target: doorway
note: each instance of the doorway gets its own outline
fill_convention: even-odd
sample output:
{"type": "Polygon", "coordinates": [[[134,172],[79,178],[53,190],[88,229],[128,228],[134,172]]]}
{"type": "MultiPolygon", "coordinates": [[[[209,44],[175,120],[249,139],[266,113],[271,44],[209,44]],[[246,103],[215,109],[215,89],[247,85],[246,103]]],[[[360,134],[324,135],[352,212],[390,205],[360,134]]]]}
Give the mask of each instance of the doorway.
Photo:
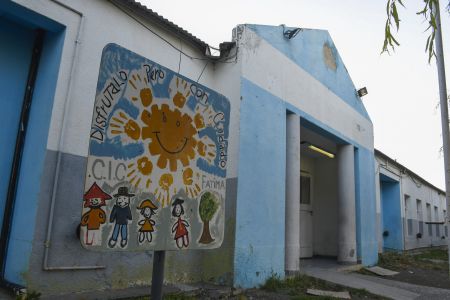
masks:
{"type": "Polygon", "coordinates": [[[9,185],[11,171],[15,154],[16,142],[21,116],[23,102],[33,49],[34,39],[34,32],[28,28],[1,17],[0,18],[0,39],[2,43],[0,50],[0,88],[2,91],[1,103],[3,120],[0,129],[0,164],[0,227],[3,222],[4,213],[9,185]]]}
{"type": "Polygon", "coordinates": [[[403,250],[403,235],[401,215],[400,183],[399,182],[383,174],[380,174],[381,201],[382,211],[382,225],[383,247],[384,250],[403,250]]]}
{"type": "Polygon", "coordinates": [[[304,258],[313,257],[313,208],[312,185],[312,179],[310,175],[302,173],[300,179],[300,257],[304,258]]]}

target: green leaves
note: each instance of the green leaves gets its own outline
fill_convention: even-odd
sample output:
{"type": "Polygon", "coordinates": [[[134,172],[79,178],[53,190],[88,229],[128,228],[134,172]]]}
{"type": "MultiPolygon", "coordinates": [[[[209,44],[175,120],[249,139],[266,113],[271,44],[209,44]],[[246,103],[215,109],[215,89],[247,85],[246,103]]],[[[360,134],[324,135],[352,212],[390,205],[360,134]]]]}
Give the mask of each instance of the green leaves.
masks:
{"type": "MultiPolygon", "coordinates": [[[[397,3],[404,7],[402,0],[388,0],[387,3],[386,10],[387,18],[385,28],[385,37],[381,53],[387,52],[388,54],[390,49],[395,51],[395,47],[400,45],[391,32],[391,28],[394,24],[397,31],[399,30],[400,20],[398,13],[397,7],[397,3]]],[[[424,4],[423,9],[415,13],[424,17],[428,24],[428,26],[425,31],[431,30],[426,42],[425,52],[429,53],[428,54],[428,61],[430,62],[433,56],[435,56],[434,44],[435,38],[435,32],[437,28],[437,22],[435,14],[435,9],[438,4],[438,0],[422,0],[424,4]]],[[[447,9],[450,13],[450,3],[448,7],[447,5],[447,9]]]]}
{"type": "Polygon", "coordinates": [[[401,0],[388,0],[387,3],[386,10],[387,18],[385,28],[385,37],[381,53],[385,52],[389,53],[389,49],[395,50],[395,45],[398,46],[400,45],[391,32],[392,22],[394,22],[396,30],[399,30],[400,23],[400,19],[399,17],[396,3],[398,3],[404,7],[404,6],[401,0]]]}
{"type": "Polygon", "coordinates": [[[212,218],[216,212],[219,207],[219,202],[215,195],[207,190],[201,197],[199,207],[199,211],[200,217],[203,222],[209,222],[212,218]]]}

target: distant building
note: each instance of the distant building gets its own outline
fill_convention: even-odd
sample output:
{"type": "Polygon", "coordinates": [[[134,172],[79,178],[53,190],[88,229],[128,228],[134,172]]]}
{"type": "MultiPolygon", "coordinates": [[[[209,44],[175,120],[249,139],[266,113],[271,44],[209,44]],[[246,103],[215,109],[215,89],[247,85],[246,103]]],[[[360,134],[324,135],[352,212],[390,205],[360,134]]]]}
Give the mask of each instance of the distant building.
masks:
{"type": "Polygon", "coordinates": [[[418,248],[444,245],[448,244],[448,226],[444,224],[447,213],[445,192],[430,183],[409,169],[380,151],[375,149],[377,186],[377,205],[378,249],[380,253],[388,250],[409,250],[418,248]]]}
{"type": "MultiPolygon", "coordinates": [[[[0,221],[3,225],[0,245],[3,283],[21,285],[48,295],[99,289],[117,289],[139,285],[150,285],[153,252],[126,252],[126,246],[158,238],[158,224],[151,223],[152,214],[161,212],[163,202],[153,187],[158,184],[165,188],[166,204],[171,203],[179,220],[177,224],[182,224],[182,200],[172,200],[173,194],[182,193],[193,209],[183,211],[185,219],[196,213],[198,198],[190,190],[170,189],[177,166],[184,166],[188,157],[177,156],[177,151],[166,150],[166,161],[158,162],[158,169],[173,173],[156,181],[141,177],[131,184],[132,164],[88,163],[90,140],[106,136],[120,147],[124,145],[118,136],[141,134],[137,127],[121,128],[129,114],[139,123],[138,112],[122,87],[130,88],[143,77],[128,78],[146,60],[158,69],[148,72],[145,84],[155,97],[171,96],[170,81],[180,78],[191,110],[214,93],[222,95],[230,104],[221,108],[229,112],[218,117],[229,116],[228,139],[207,132],[221,152],[208,162],[202,161],[205,156],[199,143],[191,145],[200,157],[196,168],[227,167],[224,181],[204,182],[190,174],[183,181],[200,180],[200,188],[227,193],[224,200],[223,242],[219,248],[211,250],[190,250],[189,245],[212,242],[215,233],[211,217],[211,231],[201,239],[195,227],[178,226],[172,244],[188,250],[167,253],[165,278],[167,282],[210,282],[239,287],[256,287],[275,273],[282,276],[299,272],[301,258],[322,255],[335,257],[338,262],[372,265],[377,263],[377,244],[375,170],[372,123],[328,31],[276,26],[240,25],[233,29],[233,42],[222,44],[216,56],[206,43],[133,0],[88,1],[44,0],[34,1],[2,1],[0,8],[0,81],[3,118],[0,137],[0,221]],[[89,252],[80,244],[79,229],[81,223],[85,244],[106,243],[118,252],[89,252]],[[112,127],[111,99],[119,100],[124,113],[112,127]],[[113,200],[117,195],[129,202],[130,209],[111,212],[113,200]],[[147,184],[148,199],[136,199],[138,182],[147,184]],[[123,178],[127,186],[113,187],[104,184],[110,178],[123,178]],[[98,183],[85,187],[86,165],[98,183]],[[94,108],[97,93],[104,93],[105,103],[94,108]],[[21,118],[22,107],[29,108],[29,118],[21,118]],[[98,230],[113,235],[108,239],[98,235],[98,230]],[[140,213],[146,209],[148,215],[144,222],[140,213]],[[102,57],[109,59],[110,65],[102,64],[102,57]],[[110,72],[117,72],[118,77],[108,78],[110,72]],[[25,129],[24,144],[18,143],[25,129]],[[128,67],[117,69],[126,60],[128,67]]],[[[153,169],[141,166],[141,175],[149,175],[153,169]]],[[[427,199],[422,197],[425,217],[427,199]]],[[[434,216],[435,201],[431,207],[434,216]]]]}

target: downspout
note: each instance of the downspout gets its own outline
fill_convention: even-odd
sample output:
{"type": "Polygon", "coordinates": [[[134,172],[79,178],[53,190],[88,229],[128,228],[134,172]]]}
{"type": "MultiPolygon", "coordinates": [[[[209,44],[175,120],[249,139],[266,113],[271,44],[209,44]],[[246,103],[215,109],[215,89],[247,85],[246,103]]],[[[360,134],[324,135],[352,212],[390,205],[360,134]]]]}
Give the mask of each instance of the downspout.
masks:
{"type": "Polygon", "coordinates": [[[59,182],[63,145],[63,138],[66,126],[65,121],[69,113],[69,98],[71,97],[75,72],[75,67],[78,60],[79,46],[81,42],[81,37],[84,24],[84,17],[83,13],[57,0],[51,0],[51,1],[68,10],[76,14],[80,17],[75,43],[74,50],[71,62],[68,83],[68,87],[66,91],[65,100],[63,106],[63,117],[60,123],[62,123],[58,138],[57,159],[54,174],[55,174],[52,191],[49,216],[45,241],[44,248],[43,269],[47,271],[76,270],[104,269],[106,266],[49,266],[49,252],[51,245],[51,241],[53,226],[56,198],[59,182]]]}

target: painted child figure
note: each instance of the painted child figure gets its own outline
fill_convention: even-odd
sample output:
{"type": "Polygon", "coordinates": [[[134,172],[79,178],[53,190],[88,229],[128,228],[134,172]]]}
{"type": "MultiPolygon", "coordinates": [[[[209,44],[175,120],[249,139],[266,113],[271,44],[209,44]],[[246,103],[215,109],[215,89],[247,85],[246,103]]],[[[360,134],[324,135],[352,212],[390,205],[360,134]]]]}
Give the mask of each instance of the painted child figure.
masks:
{"type": "Polygon", "coordinates": [[[145,238],[150,244],[152,241],[152,232],[156,231],[155,230],[154,227],[155,223],[156,222],[150,218],[157,213],[154,211],[157,209],[156,205],[152,203],[150,199],[148,199],[141,202],[137,209],[140,209],[140,213],[144,218],[144,220],[140,220],[137,225],[141,225],[140,229],[139,230],[139,235],[138,237],[139,243],[143,243],[145,238]]]}
{"type": "Polygon", "coordinates": [[[128,221],[132,220],[132,216],[130,208],[130,203],[131,197],[135,196],[134,194],[130,194],[127,187],[119,187],[118,193],[113,196],[116,198],[116,203],[113,208],[110,215],[110,223],[115,222],[113,233],[109,240],[108,245],[111,249],[116,245],[118,237],[120,231],[121,238],[120,245],[123,249],[127,245],[128,239],[128,221]]]}
{"type": "Polygon", "coordinates": [[[101,207],[106,205],[106,200],[113,198],[106,193],[94,182],[87,192],[84,194],[83,199],[85,201],[84,206],[89,208],[89,211],[83,214],[80,225],[86,227],[85,242],[86,245],[99,245],[101,242],[101,236],[98,232],[102,224],[106,223],[106,213],[101,207]]]}
{"type": "Polygon", "coordinates": [[[174,238],[176,242],[177,247],[180,249],[184,247],[188,247],[189,243],[189,234],[187,228],[189,227],[189,223],[180,217],[184,214],[184,210],[183,206],[184,200],[177,197],[172,204],[173,207],[172,212],[172,216],[178,218],[176,222],[172,225],[172,233],[175,233],[174,238]]]}

